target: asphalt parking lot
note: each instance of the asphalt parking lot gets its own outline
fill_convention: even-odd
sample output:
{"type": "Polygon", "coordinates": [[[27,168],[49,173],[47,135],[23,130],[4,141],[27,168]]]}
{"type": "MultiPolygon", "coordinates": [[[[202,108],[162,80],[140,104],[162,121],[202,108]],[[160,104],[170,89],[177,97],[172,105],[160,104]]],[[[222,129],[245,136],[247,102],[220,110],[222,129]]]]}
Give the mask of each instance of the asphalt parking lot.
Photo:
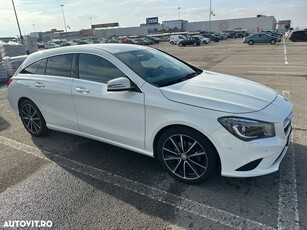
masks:
{"type": "Polygon", "coordinates": [[[194,47],[179,47],[165,43],[155,46],[176,56],[200,68],[238,76],[264,84],[280,92],[294,103],[293,131],[289,151],[282,163],[280,171],[266,176],[251,178],[225,178],[217,174],[201,185],[186,185],[175,180],[161,169],[157,160],[136,153],[84,138],[53,131],[47,138],[35,138],[30,136],[23,127],[19,118],[11,109],[6,96],[6,85],[0,85],[0,229],[6,221],[25,220],[51,220],[54,229],[281,229],[307,229],[307,182],[307,140],[306,136],[307,126],[306,88],[307,84],[307,43],[294,43],[286,41],[275,45],[264,44],[251,46],[242,43],[242,39],[230,40],[194,47]]]}

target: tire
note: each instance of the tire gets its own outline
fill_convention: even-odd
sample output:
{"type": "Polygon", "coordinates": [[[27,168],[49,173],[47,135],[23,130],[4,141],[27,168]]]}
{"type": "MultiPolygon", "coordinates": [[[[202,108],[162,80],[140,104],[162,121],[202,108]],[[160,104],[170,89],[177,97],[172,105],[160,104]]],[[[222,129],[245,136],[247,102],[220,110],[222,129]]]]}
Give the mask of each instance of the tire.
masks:
{"type": "Polygon", "coordinates": [[[255,43],[253,42],[255,41],[252,40],[248,41],[248,43],[249,45],[253,45],[255,43]]]}
{"type": "Polygon", "coordinates": [[[203,44],[209,44],[205,41],[203,41],[203,44]]]}
{"type": "Polygon", "coordinates": [[[46,122],[43,116],[38,108],[32,101],[28,100],[23,100],[19,107],[19,112],[21,119],[22,122],[26,130],[33,136],[40,137],[45,136],[51,131],[46,127],[46,122]]]}
{"type": "Polygon", "coordinates": [[[182,47],[184,45],[181,43],[179,43],[179,46],[182,47]]]}
{"type": "Polygon", "coordinates": [[[192,129],[184,127],[175,127],[167,130],[160,136],[157,146],[157,155],[162,166],[171,176],[187,184],[194,184],[202,182],[207,179],[214,170],[217,162],[217,152],[213,146],[203,135],[192,129]]]}
{"type": "Polygon", "coordinates": [[[270,42],[270,44],[275,44],[276,42],[275,38],[274,40],[273,38],[270,42]]]}
{"type": "Polygon", "coordinates": [[[170,45],[174,45],[174,42],[173,41],[169,42],[172,44],[170,45]]]}
{"type": "Polygon", "coordinates": [[[193,45],[196,46],[197,46],[197,43],[195,41],[193,45]]]}

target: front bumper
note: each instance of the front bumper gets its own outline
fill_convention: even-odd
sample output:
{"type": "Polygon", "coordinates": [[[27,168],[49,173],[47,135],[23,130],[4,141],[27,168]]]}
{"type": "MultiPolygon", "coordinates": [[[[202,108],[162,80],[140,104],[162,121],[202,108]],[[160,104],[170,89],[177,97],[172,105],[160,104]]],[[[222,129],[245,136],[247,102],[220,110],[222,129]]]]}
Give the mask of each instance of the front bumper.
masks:
{"type": "Polygon", "coordinates": [[[221,161],[221,175],[229,177],[251,177],[264,175],[272,173],[278,171],[281,162],[288,150],[288,146],[290,141],[290,137],[292,129],[290,125],[289,133],[283,138],[278,137],[263,139],[250,142],[244,142],[240,140],[228,133],[223,127],[216,131],[215,135],[219,136],[223,141],[217,148],[221,161]]]}
{"type": "Polygon", "coordinates": [[[263,110],[253,115],[257,116],[262,115],[266,117],[273,112],[275,116],[279,116],[278,122],[274,122],[276,136],[271,138],[259,139],[247,142],[239,139],[232,135],[223,127],[221,127],[212,134],[210,136],[211,141],[213,142],[218,152],[221,162],[221,175],[229,177],[251,177],[265,175],[278,171],[280,164],[287,152],[291,136],[292,128],[291,124],[292,116],[292,104],[283,100],[281,97],[278,97],[274,103],[263,110]],[[286,106],[279,108],[278,103],[281,103],[286,106]]]}

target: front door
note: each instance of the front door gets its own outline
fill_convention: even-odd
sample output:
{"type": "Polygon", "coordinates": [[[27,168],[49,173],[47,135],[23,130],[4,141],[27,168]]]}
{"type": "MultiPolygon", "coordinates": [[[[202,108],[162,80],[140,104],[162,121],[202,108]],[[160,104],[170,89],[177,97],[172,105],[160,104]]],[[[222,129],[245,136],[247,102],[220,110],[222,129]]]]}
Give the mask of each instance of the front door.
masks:
{"type": "Polygon", "coordinates": [[[144,93],[135,91],[107,92],[107,82],[118,77],[127,77],[124,73],[108,60],[99,56],[91,54],[79,54],[79,78],[73,80],[72,92],[78,117],[78,124],[81,132],[97,137],[111,143],[117,143],[138,148],[144,148],[145,122],[144,93]]]}

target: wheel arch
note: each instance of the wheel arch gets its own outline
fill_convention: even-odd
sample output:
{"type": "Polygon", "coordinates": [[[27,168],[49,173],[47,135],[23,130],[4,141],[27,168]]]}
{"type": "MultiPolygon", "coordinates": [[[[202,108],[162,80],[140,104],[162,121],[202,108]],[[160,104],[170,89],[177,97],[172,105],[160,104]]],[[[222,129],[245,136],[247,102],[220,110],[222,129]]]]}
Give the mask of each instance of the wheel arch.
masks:
{"type": "Polygon", "coordinates": [[[28,100],[34,103],[35,104],[32,100],[26,97],[21,97],[20,99],[19,97],[18,104],[18,113],[20,116],[20,106],[23,101],[28,100]]]}
{"type": "Polygon", "coordinates": [[[45,117],[40,107],[37,103],[34,103],[36,102],[27,97],[22,97],[20,98],[19,98],[18,102],[17,106],[18,104],[18,113],[20,116],[20,106],[23,101],[28,100],[35,104],[44,118],[45,120],[45,117]]]}
{"type": "Polygon", "coordinates": [[[178,128],[182,127],[190,129],[196,132],[204,137],[212,146],[216,152],[217,154],[217,161],[218,167],[220,170],[221,164],[221,162],[219,154],[215,146],[212,142],[208,137],[198,130],[194,128],[187,125],[171,124],[172,125],[168,125],[160,129],[156,134],[153,141],[153,154],[154,158],[157,158],[157,148],[158,142],[162,134],[167,130],[173,128],[178,128]]]}

